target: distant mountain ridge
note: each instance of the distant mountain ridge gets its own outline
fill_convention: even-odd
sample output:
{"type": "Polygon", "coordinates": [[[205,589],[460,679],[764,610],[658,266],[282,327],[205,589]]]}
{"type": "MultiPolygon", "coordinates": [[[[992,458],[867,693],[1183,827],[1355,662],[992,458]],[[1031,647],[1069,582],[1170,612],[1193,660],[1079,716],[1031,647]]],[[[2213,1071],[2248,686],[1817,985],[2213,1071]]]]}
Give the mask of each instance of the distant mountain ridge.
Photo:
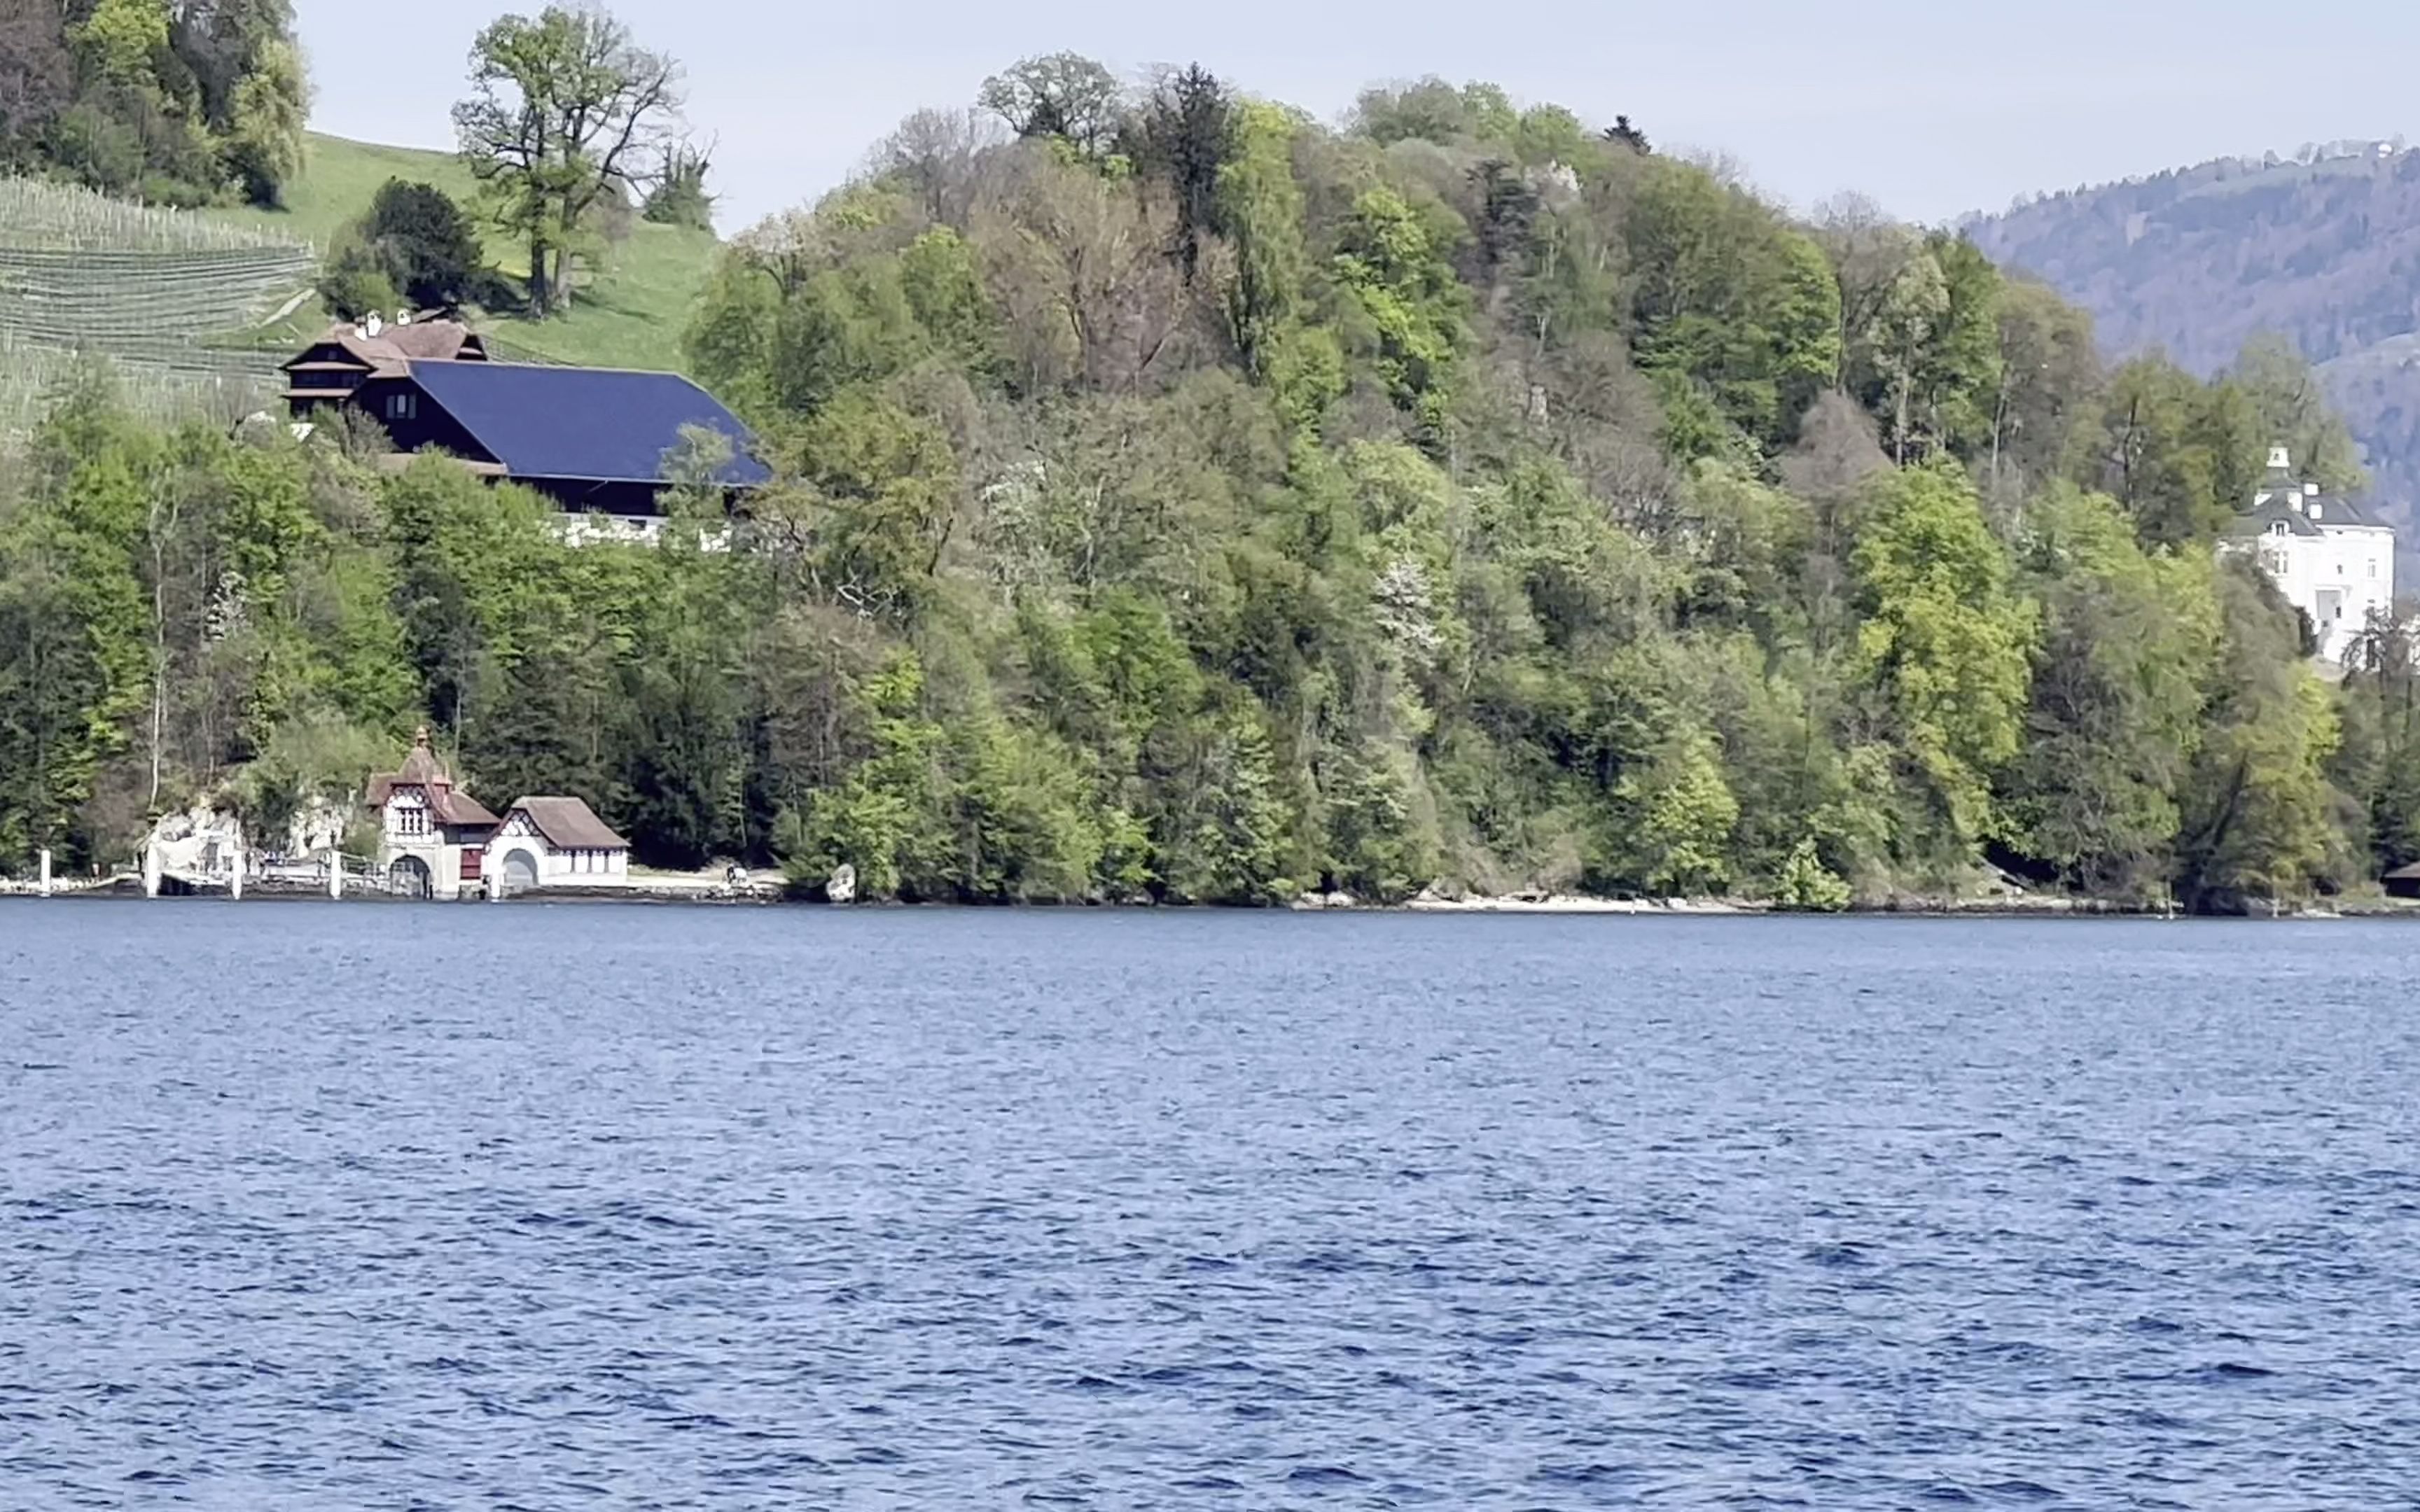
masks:
{"type": "Polygon", "coordinates": [[[2420,522],[2413,506],[2420,498],[2420,155],[2398,141],[2338,143],[2288,159],[2224,159],[2148,177],[2040,197],[1997,215],[1971,218],[1962,228],[1993,260],[2040,278],[2092,313],[2102,346],[2114,358],[2159,348],[2199,376],[2226,368],[2250,337],[2281,333],[2316,365],[2366,456],[2376,510],[2410,536],[2420,522]]]}

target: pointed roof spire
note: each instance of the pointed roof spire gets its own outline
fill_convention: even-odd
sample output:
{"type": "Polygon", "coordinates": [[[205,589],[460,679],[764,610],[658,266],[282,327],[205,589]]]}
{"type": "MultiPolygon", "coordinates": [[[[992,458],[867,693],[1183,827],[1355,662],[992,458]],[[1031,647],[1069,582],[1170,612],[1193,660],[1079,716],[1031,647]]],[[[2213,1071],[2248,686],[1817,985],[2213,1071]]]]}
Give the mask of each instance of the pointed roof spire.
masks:
{"type": "Polygon", "coordinates": [[[450,785],[450,776],[431,747],[430,733],[424,723],[415,732],[412,749],[404,762],[396,776],[399,782],[408,784],[450,785]]]}

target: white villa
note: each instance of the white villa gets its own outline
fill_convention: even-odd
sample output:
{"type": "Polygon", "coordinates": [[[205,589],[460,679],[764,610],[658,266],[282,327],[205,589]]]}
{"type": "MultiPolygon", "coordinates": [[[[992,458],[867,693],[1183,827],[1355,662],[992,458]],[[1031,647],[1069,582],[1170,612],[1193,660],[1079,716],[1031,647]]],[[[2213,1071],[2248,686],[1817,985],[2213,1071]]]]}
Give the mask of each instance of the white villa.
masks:
{"type": "Polygon", "coordinates": [[[493,900],[543,887],[610,887],[628,886],[628,842],[604,824],[583,799],[562,796],[530,796],[516,802],[502,820],[459,788],[433,750],[425,726],[398,772],[372,778],[365,799],[381,821],[378,868],[397,894],[443,901],[483,896],[493,900]]]}
{"type": "Polygon", "coordinates": [[[2238,515],[2224,547],[2255,553],[2258,564],[2286,598],[2310,619],[2321,661],[2341,666],[2373,616],[2391,613],[2395,596],[2395,532],[2347,501],[2322,495],[2318,484],[2297,480],[2286,447],[2272,450],[2268,476],[2247,510],[2238,515]]]}

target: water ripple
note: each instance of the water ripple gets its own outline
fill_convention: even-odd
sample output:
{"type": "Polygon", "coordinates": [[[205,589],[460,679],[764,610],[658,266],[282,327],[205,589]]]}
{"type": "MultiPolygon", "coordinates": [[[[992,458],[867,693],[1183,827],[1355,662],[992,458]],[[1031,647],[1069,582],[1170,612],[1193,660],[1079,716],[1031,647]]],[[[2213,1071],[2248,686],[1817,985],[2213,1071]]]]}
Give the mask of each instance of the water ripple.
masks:
{"type": "Polygon", "coordinates": [[[0,1504],[737,1509],[792,1505],[2266,1508],[2402,1504],[2420,1454],[2420,1363],[2403,1336],[2420,1307],[2420,1025],[2398,999],[2417,936],[2395,927],[439,908],[0,903],[0,1504]]]}

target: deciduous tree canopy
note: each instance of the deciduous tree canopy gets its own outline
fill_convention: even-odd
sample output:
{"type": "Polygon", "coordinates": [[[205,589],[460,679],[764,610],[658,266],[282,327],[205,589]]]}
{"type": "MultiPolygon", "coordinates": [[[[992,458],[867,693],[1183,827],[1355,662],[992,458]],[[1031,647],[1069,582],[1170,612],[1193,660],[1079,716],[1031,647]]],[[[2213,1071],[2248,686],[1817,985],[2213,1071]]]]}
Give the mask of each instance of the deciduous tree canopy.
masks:
{"type": "MultiPolygon", "coordinates": [[[[1326,888],[1388,901],[1429,888],[1745,893],[1802,909],[1972,885],[1992,867],[2097,897],[2225,908],[2341,888],[2420,853],[2414,656],[2381,625],[2339,687],[2306,665],[2295,615],[2215,538],[2278,439],[2336,469],[2350,455],[2300,365],[2266,347],[2211,382],[2153,361],[2102,372],[2085,319],[2044,289],[2006,278],[1968,242],[1838,203],[1805,224],[1719,173],[1481,84],[1374,90],[1337,131],[1194,68],[1129,90],[1101,65],[1062,54],[1007,69],[972,112],[924,112],[885,141],[860,179],[729,244],[688,332],[692,369],[756,424],[777,481],[750,501],[733,552],[563,546],[533,500],[429,459],[395,473],[322,444],[137,425],[95,387],[65,393],[0,509],[0,854],[114,855],[151,803],[223,790],[261,808],[360,780],[338,764],[430,720],[479,792],[574,791],[663,862],[773,861],[811,887],[845,863],[872,897],[1270,903],[1326,888]]],[[[670,95],[671,69],[598,17],[553,11],[482,39],[483,97],[464,116],[544,273],[670,95]]],[[[722,524],[708,495],[680,517],[722,524]]]]}
{"type": "Polygon", "coordinates": [[[240,198],[271,207],[301,168],[308,87],[293,36],[290,0],[17,0],[0,9],[0,169],[54,173],[106,192],[139,195],[152,203],[191,206],[240,198]]]}
{"type": "Polygon", "coordinates": [[[456,106],[454,115],[462,155],[489,193],[489,208],[497,225],[528,249],[530,305],[542,316],[571,299],[571,265],[597,231],[597,218],[610,200],[628,203],[638,175],[665,151],[681,103],[679,66],[669,56],[640,48],[627,26],[602,10],[551,6],[535,17],[506,15],[483,31],[473,47],[470,74],[475,92],[456,106]]]}

